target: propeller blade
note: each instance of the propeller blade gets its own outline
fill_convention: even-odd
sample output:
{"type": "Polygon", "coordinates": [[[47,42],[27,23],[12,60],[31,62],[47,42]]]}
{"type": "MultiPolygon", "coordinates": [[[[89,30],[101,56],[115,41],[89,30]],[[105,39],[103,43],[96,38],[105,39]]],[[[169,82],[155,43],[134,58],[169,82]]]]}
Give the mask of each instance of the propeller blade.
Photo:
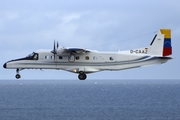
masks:
{"type": "Polygon", "coordinates": [[[59,43],[58,42],[56,43],[55,39],[54,42],[53,50],[51,52],[54,54],[54,61],[56,56],[55,55],[57,54],[58,46],[59,48],[59,43]]]}
{"type": "Polygon", "coordinates": [[[56,51],[55,44],[55,39],[54,41],[54,49],[53,50],[55,55],[56,51]]]}
{"type": "Polygon", "coordinates": [[[57,40],[57,49],[59,46],[59,44],[57,40]]]}
{"type": "Polygon", "coordinates": [[[55,59],[55,53],[54,55],[54,61],[55,59]]]}
{"type": "Polygon", "coordinates": [[[57,54],[56,49],[56,43],[54,39],[54,61],[55,59],[55,54],[57,54]]]}

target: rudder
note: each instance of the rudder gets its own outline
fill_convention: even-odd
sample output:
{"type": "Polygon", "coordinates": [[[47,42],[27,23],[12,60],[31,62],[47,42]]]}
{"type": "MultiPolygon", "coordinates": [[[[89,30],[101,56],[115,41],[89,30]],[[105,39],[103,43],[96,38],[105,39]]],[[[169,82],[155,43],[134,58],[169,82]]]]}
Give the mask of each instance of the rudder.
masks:
{"type": "Polygon", "coordinates": [[[164,40],[163,53],[162,55],[164,56],[168,56],[172,54],[172,50],[171,41],[171,30],[169,29],[160,29],[161,33],[164,34],[164,40]]]}

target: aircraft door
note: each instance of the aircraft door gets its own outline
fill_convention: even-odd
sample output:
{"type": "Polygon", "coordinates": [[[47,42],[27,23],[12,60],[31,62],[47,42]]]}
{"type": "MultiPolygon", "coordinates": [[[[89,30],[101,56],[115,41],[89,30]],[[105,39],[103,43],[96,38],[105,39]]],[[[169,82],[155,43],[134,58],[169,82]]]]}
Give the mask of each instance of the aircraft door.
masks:
{"type": "Polygon", "coordinates": [[[69,57],[68,58],[69,63],[70,62],[74,62],[75,60],[75,55],[71,53],[69,57]]]}

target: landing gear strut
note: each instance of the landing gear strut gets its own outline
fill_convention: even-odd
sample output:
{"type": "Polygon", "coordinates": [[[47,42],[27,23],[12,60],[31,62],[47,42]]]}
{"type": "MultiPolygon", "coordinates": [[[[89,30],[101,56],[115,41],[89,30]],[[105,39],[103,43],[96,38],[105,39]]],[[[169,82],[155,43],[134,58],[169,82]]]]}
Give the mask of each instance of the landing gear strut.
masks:
{"type": "Polygon", "coordinates": [[[16,79],[22,78],[21,77],[19,73],[20,69],[16,69],[16,73],[18,74],[15,75],[16,79]]]}
{"type": "Polygon", "coordinates": [[[81,71],[78,76],[79,80],[85,80],[87,77],[85,73],[81,71]]]}

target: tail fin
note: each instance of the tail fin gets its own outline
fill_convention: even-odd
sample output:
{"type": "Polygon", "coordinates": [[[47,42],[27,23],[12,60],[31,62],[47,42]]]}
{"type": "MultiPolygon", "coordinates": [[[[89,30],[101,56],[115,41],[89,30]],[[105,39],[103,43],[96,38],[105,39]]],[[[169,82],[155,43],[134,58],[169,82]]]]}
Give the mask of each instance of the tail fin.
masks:
{"type": "Polygon", "coordinates": [[[153,40],[150,45],[148,52],[148,54],[150,54],[160,56],[167,56],[172,54],[171,39],[171,30],[169,29],[159,29],[161,30],[157,33],[159,34],[156,34],[153,40]]]}
{"type": "Polygon", "coordinates": [[[161,29],[161,33],[164,34],[164,43],[163,52],[163,56],[167,56],[172,54],[171,40],[171,30],[169,29],[161,29]]]}

